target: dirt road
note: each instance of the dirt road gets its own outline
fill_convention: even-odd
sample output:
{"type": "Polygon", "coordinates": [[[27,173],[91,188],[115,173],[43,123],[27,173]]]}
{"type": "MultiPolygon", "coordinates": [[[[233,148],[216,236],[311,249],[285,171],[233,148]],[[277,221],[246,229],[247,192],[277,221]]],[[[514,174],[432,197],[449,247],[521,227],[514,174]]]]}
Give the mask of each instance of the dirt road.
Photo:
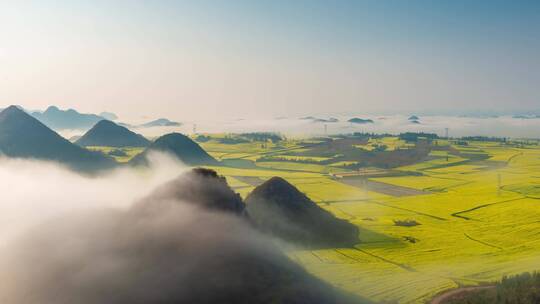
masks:
{"type": "Polygon", "coordinates": [[[437,296],[431,300],[430,304],[440,304],[444,303],[445,300],[463,293],[467,293],[469,292],[495,288],[495,286],[475,286],[471,287],[464,287],[447,291],[437,296]]]}

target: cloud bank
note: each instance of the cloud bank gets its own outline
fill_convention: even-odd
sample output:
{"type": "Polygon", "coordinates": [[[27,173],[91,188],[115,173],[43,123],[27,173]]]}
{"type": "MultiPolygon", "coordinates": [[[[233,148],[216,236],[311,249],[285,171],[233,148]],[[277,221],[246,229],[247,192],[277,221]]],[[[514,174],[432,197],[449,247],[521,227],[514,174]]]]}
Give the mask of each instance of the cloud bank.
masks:
{"type": "Polygon", "coordinates": [[[162,155],[155,155],[152,170],[120,169],[101,177],[83,177],[54,164],[23,160],[0,159],[0,180],[8,182],[9,191],[4,191],[1,203],[2,245],[0,251],[0,302],[14,304],[72,304],[225,303],[347,303],[358,300],[337,292],[330,286],[309,275],[300,267],[293,263],[266,238],[255,230],[243,216],[243,203],[226,185],[225,181],[208,172],[183,174],[169,182],[162,184],[185,170],[183,166],[162,155]]]}

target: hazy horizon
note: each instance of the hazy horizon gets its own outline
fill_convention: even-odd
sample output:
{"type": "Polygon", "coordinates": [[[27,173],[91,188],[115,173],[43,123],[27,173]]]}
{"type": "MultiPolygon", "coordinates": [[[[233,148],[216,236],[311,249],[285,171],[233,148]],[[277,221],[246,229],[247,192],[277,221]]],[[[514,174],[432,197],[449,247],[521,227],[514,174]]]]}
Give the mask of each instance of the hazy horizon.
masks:
{"type": "Polygon", "coordinates": [[[384,304],[540,303],[540,173],[540,0],[474,0],[295,0],[93,0],[0,0],[0,197],[0,304],[48,304],[251,303],[384,304]]]}
{"type": "Polygon", "coordinates": [[[45,1],[3,1],[0,5],[0,105],[18,104],[31,109],[43,109],[50,105],[96,113],[110,111],[129,118],[165,116],[180,120],[210,118],[298,116],[321,113],[433,113],[437,114],[478,112],[521,113],[540,110],[540,94],[535,85],[540,81],[540,38],[536,29],[540,27],[540,3],[533,1],[463,1],[441,2],[419,1],[395,2],[387,1],[318,1],[274,2],[229,1],[225,2],[197,1],[66,2],[62,5],[45,1]]]}
{"type": "MultiPolygon", "coordinates": [[[[473,113],[466,115],[447,114],[449,115],[423,114],[417,112],[408,114],[378,114],[356,113],[342,113],[281,117],[266,117],[230,118],[226,117],[201,119],[193,118],[179,121],[181,125],[146,127],[142,125],[158,117],[143,116],[136,118],[127,119],[121,115],[114,121],[118,124],[125,123],[128,128],[151,139],[173,132],[179,132],[185,134],[205,134],[271,132],[278,133],[288,137],[296,138],[365,132],[379,134],[391,134],[395,135],[407,132],[417,132],[434,133],[441,136],[445,136],[447,128],[451,137],[476,136],[538,139],[540,132],[540,115],[536,114],[514,115],[505,114],[497,115],[487,113],[473,113]],[[370,123],[353,123],[348,120],[352,118],[371,119],[370,123]]],[[[87,132],[94,124],[81,125],[72,128],[55,124],[51,121],[43,120],[34,111],[43,112],[42,110],[20,108],[53,129],[66,139],[78,138],[87,132]]],[[[174,121],[176,117],[168,116],[174,121]]]]}

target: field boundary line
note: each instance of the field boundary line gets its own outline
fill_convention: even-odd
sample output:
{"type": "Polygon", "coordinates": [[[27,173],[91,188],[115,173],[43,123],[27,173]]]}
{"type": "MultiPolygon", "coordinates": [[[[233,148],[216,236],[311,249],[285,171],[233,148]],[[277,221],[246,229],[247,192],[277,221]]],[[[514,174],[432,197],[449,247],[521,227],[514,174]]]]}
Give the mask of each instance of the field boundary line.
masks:
{"type": "Polygon", "coordinates": [[[451,216],[464,219],[465,220],[476,220],[477,222],[477,219],[469,218],[470,217],[460,215],[460,214],[465,213],[466,213],[480,209],[494,205],[499,204],[515,201],[525,199],[528,197],[521,197],[515,198],[503,201],[496,202],[480,205],[472,208],[457,212],[451,214],[451,216]]]}
{"type": "Polygon", "coordinates": [[[383,206],[396,209],[411,212],[420,215],[443,221],[447,221],[448,219],[429,214],[400,207],[388,205],[381,202],[370,200],[372,201],[367,201],[369,202],[383,206]]]}
{"type": "Polygon", "coordinates": [[[512,155],[509,159],[508,157],[507,164],[511,164],[509,163],[515,158],[519,156],[525,155],[524,154],[523,152],[519,152],[519,153],[512,155]]]}
{"type": "Polygon", "coordinates": [[[486,246],[487,246],[501,250],[504,250],[504,248],[494,245],[488,243],[474,238],[470,236],[466,233],[463,234],[469,239],[473,241],[477,242],[486,246]]]}
{"type": "Polygon", "coordinates": [[[334,251],[347,258],[357,263],[361,263],[363,261],[359,259],[354,257],[350,256],[349,255],[342,252],[341,252],[339,248],[335,249],[334,251]]]}
{"type": "Polygon", "coordinates": [[[358,198],[360,199],[355,199],[337,200],[321,200],[320,203],[328,204],[330,205],[336,203],[352,203],[359,202],[357,203],[364,202],[374,202],[369,198],[358,198]]]}
{"type": "MultiPolygon", "coordinates": [[[[299,146],[287,148],[276,150],[270,151],[266,151],[254,153],[244,156],[235,159],[243,159],[254,156],[269,156],[283,152],[287,152],[297,150],[309,148],[311,148],[319,144],[320,143],[315,143],[317,144],[307,144],[299,146]]],[[[230,152],[232,153],[227,153],[229,154],[238,153],[236,152],[230,152]]]]}
{"type": "Polygon", "coordinates": [[[376,255],[362,249],[358,248],[355,249],[374,258],[375,258],[387,263],[391,264],[405,270],[409,272],[418,272],[418,271],[411,267],[407,265],[398,263],[380,256],[376,255]]]}

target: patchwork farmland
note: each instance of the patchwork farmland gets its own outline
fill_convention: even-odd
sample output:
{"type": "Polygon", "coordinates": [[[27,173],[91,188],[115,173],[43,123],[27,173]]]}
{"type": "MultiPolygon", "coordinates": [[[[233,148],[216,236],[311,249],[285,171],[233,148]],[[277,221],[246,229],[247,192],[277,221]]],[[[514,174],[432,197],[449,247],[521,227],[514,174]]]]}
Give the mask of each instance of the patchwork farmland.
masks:
{"type": "MultiPolygon", "coordinates": [[[[316,276],[338,287],[376,302],[425,303],[443,291],[464,286],[475,286],[500,280],[503,276],[540,269],[537,257],[540,253],[540,150],[537,142],[465,141],[444,140],[408,142],[396,137],[359,138],[355,137],[306,139],[258,140],[247,140],[239,134],[210,134],[199,144],[215,158],[220,161],[220,165],[210,167],[226,177],[231,187],[245,198],[256,186],[274,176],[283,177],[328,211],[358,226],[360,243],[350,248],[330,248],[315,250],[286,249],[289,256],[316,276]]],[[[124,162],[138,152],[131,148],[125,148],[125,155],[117,158],[124,162]]],[[[91,147],[107,153],[112,149],[105,147],[91,147]]]]}
{"type": "Polygon", "coordinates": [[[401,159],[402,164],[391,168],[363,167],[355,168],[354,164],[362,161],[362,153],[370,153],[374,144],[388,143],[387,153],[416,147],[397,138],[386,137],[374,140],[354,142],[347,139],[353,148],[322,142],[287,141],[262,149],[257,144],[244,144],[238,153],[234,145],[203,144],[211,154],[220,155],[226,163],[237,158],[244,160],[243,166],[223,166],[213,168],[230,179],[243,184],[236,190],[245,196],[260,182],[276,175],[287,179],[321,206],[341,218],[346,219],[360,228],[360,243],[352,248],[338,248],[319,250],[289,250],[288,254],[313,274],[341,288],[378,302],[425,303],[442,291],[463,286],[473,286],[498,280],[503,276],[539,269],[540,236],[540,149],[535,142],[524,144],[468,141],[466,146],[441,140],[427,150],[420,146],[416,154],[410,153],[413,160],[401,159]],[[399,221],[414,221],[417,225],[398,225],[399,221]]]}

